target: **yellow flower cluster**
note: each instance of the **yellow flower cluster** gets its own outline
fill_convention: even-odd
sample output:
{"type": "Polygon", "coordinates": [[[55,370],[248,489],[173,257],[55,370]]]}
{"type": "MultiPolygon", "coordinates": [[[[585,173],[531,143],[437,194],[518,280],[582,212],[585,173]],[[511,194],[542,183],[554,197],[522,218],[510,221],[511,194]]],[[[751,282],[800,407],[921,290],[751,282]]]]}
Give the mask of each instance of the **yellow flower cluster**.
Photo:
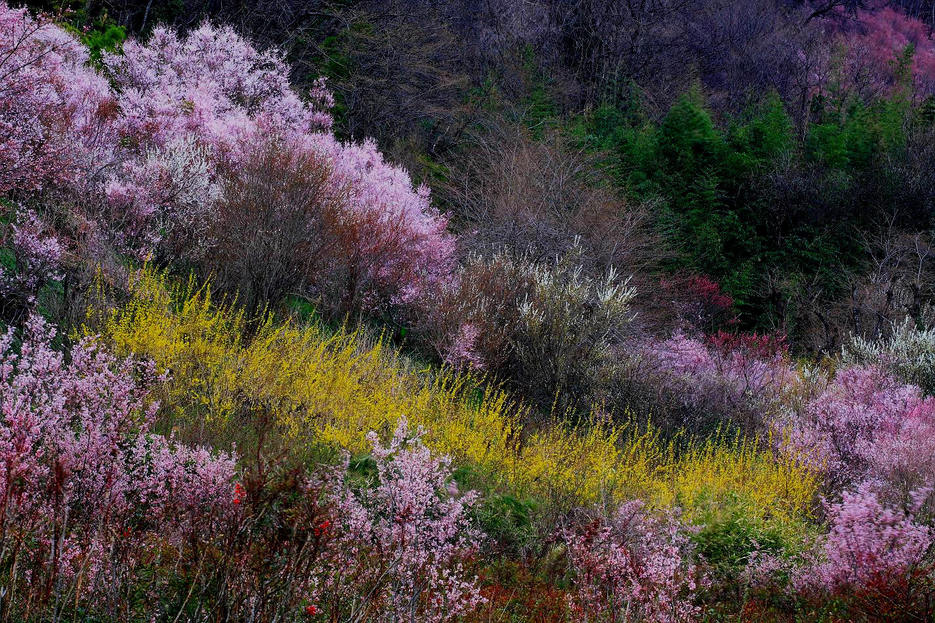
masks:
{"type": "Polygon", "coordinates": [[[298,454],[317,444],[365,452],[367,432],[391,430],[401,416],[426,430],[424,441],[434,451],[479,471],[492,486],[559,504],[577,504],[640,497],[657,506],[679,505],[689,514],[725,496],[739,496],[751,504],[760,515],[782,519],[801,516],[812,503],[817,484],[815,477],[792,463],[778,460],[753,444],[721,440],[677,449],[643,428],[598,422],[576,428],[558,422],[533,428],[524,425],[524,412],[505,392],[483,388],[474,378],[442,370],[418,369],[382,342],[352,331],[329,333],[319,327],[275,320],[269,314],[252,324],[231,306],[212,301],[210,290],[192,282],[178,286],[159,273],[145,267],[132,278],[130,300],[104,313],[90,311],[88,332],[99,332],[118,352],[151,358],[168,377],[161,391],[163,425],[192,440],[217,443],[232,429],[243,429],[244,417],[273,417],[286,446],[298,454]]]}

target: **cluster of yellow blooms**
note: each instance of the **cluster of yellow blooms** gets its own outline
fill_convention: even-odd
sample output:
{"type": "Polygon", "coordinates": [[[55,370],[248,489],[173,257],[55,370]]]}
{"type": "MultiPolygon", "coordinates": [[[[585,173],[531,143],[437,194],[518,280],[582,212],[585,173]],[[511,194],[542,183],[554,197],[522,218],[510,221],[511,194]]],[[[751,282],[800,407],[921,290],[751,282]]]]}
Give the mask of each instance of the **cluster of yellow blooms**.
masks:
{"type": "Polygon", "coordinates": [[[419,369],[380,340],[355,332],[330,332],[317,326],[277,320],[270,314],[252,323],[232,306],[213,301],[208,286],[176,283],[146,267],[132,277],[129,300],[105,312],[90,312],[87,332],[98,333],[120,353],[150,357],[167,378],[156,394],[162,402],[162,425],[189,440],[222,444],[246,429],[243,417],[272,418],[284,446],[299,453],[316,446],[345,448],[353,453],[367,450],[366,433],[391,431],[401,416],[425,430],[424,442],[436,453],[449,455],[456,464],[471,466],[493,486],[517,495],[558,503],[584,504],[638,497],[658,507],[680,506],[688,516],[728,496],[742,499],[762,517],[791,520],[807,513],[818,487],[815,475],[753,443],[720,439],[677,449],[646,428],[598,421],[575,427],[557,422],[533,427],[524,424],[524,410],[502,391],[486,388],[471,376],[443,370],[419,369]]]}

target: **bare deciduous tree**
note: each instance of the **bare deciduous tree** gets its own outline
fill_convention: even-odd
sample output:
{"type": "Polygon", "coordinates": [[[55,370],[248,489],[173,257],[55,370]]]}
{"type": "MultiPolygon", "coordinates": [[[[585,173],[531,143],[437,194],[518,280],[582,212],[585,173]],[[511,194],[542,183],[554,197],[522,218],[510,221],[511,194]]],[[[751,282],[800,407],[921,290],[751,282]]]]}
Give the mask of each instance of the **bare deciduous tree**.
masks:
{"type": "Polygon", "coordinates": [[[443,196],[457,217],[468,250],[486,253],[502,248],[518,253],[527,253],[532,261],[550,260],[571,248],[576,237],[580,237],[589,269],[603,270],[612,265],[627,273],[645,274],[661,253],[661,241],[651,233],[649,214],[645,206],[621,199],[604,178],[597,160],[558,135],[550,135],[539,141],[533,140],[525,130],[493,121],[484,132],[473,134],[468,151],[457,158],[450,183],[444,190],[443,196]]]}
{"type": "Polygon", "coordinates": [[[212,237],[215,242],[214,248],[206,254],[203,269],[216,275],[217,284],[226,292],[237,293],[240,303],[253,312],[269,301],[276,301],[308,284],[310,277],[320,271],[322,262],[334,252],[334,223],[341,211],[341,197],[336,195],[329,181],[330,171],[326,163],[318,157],[272,141],[257,149],[246,162],[226,167],[222,172],[221,193],[212,237]]]}

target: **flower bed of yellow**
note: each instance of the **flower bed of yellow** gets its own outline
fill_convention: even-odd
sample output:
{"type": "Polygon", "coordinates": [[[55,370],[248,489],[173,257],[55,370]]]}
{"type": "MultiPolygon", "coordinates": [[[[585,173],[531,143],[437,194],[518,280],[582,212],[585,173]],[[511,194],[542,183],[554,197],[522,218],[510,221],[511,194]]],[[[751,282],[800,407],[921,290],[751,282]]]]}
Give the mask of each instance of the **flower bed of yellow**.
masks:
{"type": "Polygon", "coordinates": [[[517,495],[578,504],[638,496],[658,506],[680,505],[690,516],[695,508],[728,495],[743,497],[763,516],[787,520],[807,513],[817,486],[815,476],[748,443],[717,441],[677,451],[650,432],[598,423],[573,429],[561,424],[523,430],[523,411],[502,391],[478,389],[475,379],[448,371],[415,369],[385,344],[356,332],[327,333],[322,329],[267,317],[248,333],[246,319],[232,307],[212,301],[210,290],[193,282],[177,285],[161,274],[145,267],[131,278],[129,301],[107,311],[91,307],[87,332],[97,332],[120,353],[151,358],[170,377],[159,391],[165,426],[199,433],[203,440],[258,404],[274,416],[289,445],[298,449],[321,443],[358,452],[366,450],[367,431],[390,431],[401,416],[426,430],[425,442],[434,452],[451,456],[456,463],[473,465],[491,484],[517,495]]]}

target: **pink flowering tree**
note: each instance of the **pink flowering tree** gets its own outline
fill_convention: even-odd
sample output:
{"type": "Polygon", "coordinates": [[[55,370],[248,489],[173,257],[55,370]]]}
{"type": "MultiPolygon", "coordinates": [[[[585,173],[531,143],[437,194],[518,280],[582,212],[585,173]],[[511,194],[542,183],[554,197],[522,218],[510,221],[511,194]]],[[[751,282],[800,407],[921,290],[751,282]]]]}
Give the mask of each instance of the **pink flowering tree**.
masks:
{"type": "Polygon", "coordinates": [[[892,582],[900,584],[923,569],[925,559],[935,540],[932,528],[916,520],[912,508],[906,511],[884,506],[868,481],[855,490],[844,494],[841,501],[826,507],[830,529],[819,548],[819,555],[813,564],[795,574],[794,583],[801,589],[814,589],[842,593],[852,590],[871,589],[877,585],[892,582]]]}
{"type": "Polygon", "coordinates": [[[935,579],[932,554],[935,537],[932,527],[919,515],[921,502],[929,493],[925,490],[916,491],[907,507],[890,506],[881,500],[878,482],[865,481],[853,490],[844,493],[839,502],[825,504],[829,532],[820,536],[806,552],[785,561],[770,555],[752,556],[747,574],[755,586],[787,591],[812,608],[824,608],[834,604],[835,611],[851,620],[922,620],[930,613],[935,594],[935,579]]]}
{"type": "Polygon", "coordinates": [[[891,502],[905,502],[922,492],[929,492],[917,501],[922,505],[921,510],[930,515],[935,509],[935,502],[931,494],[935,484],[935,402],[929,397],[908,410],[898,422],[892,424],[867,447],[866,454],[870,475],[880,483],[881,493],[891,502]]]}
{"type": "Polygon", "coordinates": [[[193,136],[213,151],[230,152],[236,150],[238,140],[252,132],[257,123],[292,134],[329,130],[332,121],[326,110],[332,102],[330,95],[321,84],[310,92],[310,102],[303,101],[290,85],[288,65],[273,51],[259,52],[229,27],[216,27],[206,23],[182,37],[166,27],[157,27],[146,43],[130,39],[125,43],[121,54],[106,54],[104,60],[119,89],[122,114],[121,123],[124,135],[132,144],[142,147],[166,147],[182,136],[193,136]]]}
{"type": "Polygon", "coordinates": [[[56,236],[47,229],[34,212],[26,211],[19,215],[18,221],[10,225],[2,242],[12,253],[12,265],[6,267],[0,266],[0,294],[3,298],[2,316],[8,320],[19,321],[22,315],[34,307],[38,292],[50,280],[61,279],[61,264],[63,248],[56,236]]]}
{"type": "Polygon", "coordinates": [[[899,84],[898,65],[897,60],[908,50],[912,51],[911,64],[906,68],[913,85],[920,94],[931,94],[935,89],[935,41],[931,37],[928,25],[892,7],[884,7],[874,11],[858,11],[855,20],[842,20],[840,30],[847,49],[845,57],[845,68],[852,80],[851,86],[859,89],[865,95],[884,95],[892,92],[899,84]]]}
{"type": "Polygon", "coordinates": [[[309,279],[317,295],[343,312],[417,305],[449,278],[455,266],[455,240],[447,231],[447,220],[432,207],[426,187],[415,188],[406,171],[386,162],[371,140],[358,144],[339,142],[330,131],[332,96],[320,80],[302,98],[290,85],[288,67],[276,51],[259,51],[229,28],[204,24],[184,36],[160,26],[146,42],[127,40],[121,54],[104,54],[106,77],[89,68],[86,48],[61,28],[0,3],[0,152],[0,192],[66,191],[75,201],[74,213],[63,220],[82,230],[69,233],[106,232],[107,245],[95,244],[95,251],[112,247],[134,257],[195,262],[210,256],[222,198],[222,174],[244,166],[272,140],[320,160],[328,171],[331,194],[343,200],[340,218],[330,219],[328,235],[341,243],[324,269],[329,279],[309,279]]]}
{"type": "Polygon", "coordinates": [[[720,332],[705,339],[690,337],[680,332],[665,340],[652,340],[643,345],[642,355],[659,385],[680,402],[684,408],[700,417],[716,417],[718,421],[728,421],[752,431],[763,429],[770,421],[771,414],[777,410],[786,384],[795,376],[787,359],[784,341],[776,336],[758,335],[734,335],[720,332]]]}
{"type": "Polygon", "coordinates": [[[199,257],[205,250],[205,233],[211,222],[213,201],[216,196],[216,164],[222,159],[243,157],[242,148],[274,129],[289,135],[329,129],[331,117],[319,107],[330,103],[330,95],[321,86],[311,92],[313,103],[304,103],[288,84],[288,67],[275,52],[261,53],[227,27],[204,24],[183,38],[165,27],[156,28],[146,43],[130,40],[125,43],[121,54],[105,54],[104,62],[117,87],[121,115],[117,122],[122,142],[127,148],[126,157],[108,178],[103,188],[113,218],[123,218],[127,246],[147,252],[166,236],[176,252],[190,246],[192,256],[199,257]]]}
{"type": "Polygon", "coordinates": [[[118,111],[115,99],[106,79],[87,67],[88,50],[71,35],[43,18],[34,19],[23,9],[11,9],[5,2],[0,2],[0,193],[56,187],[82,191],[101,177],[113,161],[113,152],[118,140],[113,123],[118,111]]]}
{"type": "Polygon", "coordinates": [[[869,477],[889,483],[893,493],[901,492],[904,500],[910,489],[935,484],[933,464],[924,452],[931,446],[929,439],[935,428],[935,402],[930,398],[924,398],[918,387],[901,383],[881,368],[855,366],[839,370],[820,392],[796,409],[789,408],[783,418],[777,418],[775,425],[785,451],[826,474],[832,486],[842,486],[855,483],[869,477]]]}
{"type": "Polygon", "coordinates": [[[372,140],[357,145],[333,143],[328,149],[332,154],[334,183],[337,187],[346,189],[348,211],[338,235],[348,259],[342,268],[348,288],[344,295],[359,299],[365,307],[375,307],[382,300],[398,305],[407,305],[421,300],[451,280],[456,266],[454,237],[447,233],[447,220],[431,205],[428,187],[422,186],[414,190],[409,176],[405,171],[386,162],[372,140]]]}
{"type": "Polygon", "coordinates": [[[3,608],[6,616],[29,604],[38,609],[66,598],[99,612],[120,613],[122,596],[141,570],[141,562],[163,546],[186,548],[214,532],[235,513],[229,497],[235,468],[232,457],[184,447],[149,431],[156,406],[147,400],[146,378],[153,379],[152,368],[116,359],[86,339],[71,349],[69,360],[49,346],[56,333],[35,315],[28,321],[21,344],[15,348],[12,330],[0,340],[0,576],[6,590],[3,608]]]}
{"type": "Polygon", "coordinates": [[[672,515],[656,516],[648,512],[638,500],[621,505],[610,518],[593,521],[580,530],[565,535],[569,559],[574,576],[575,588],[569,599],[569,607],[574,620],[589,621],[644,621],[654,623],[668,623],[696,620],[702,611],[694,602],[695,592],[705,580],[693,560],[693,547],[686,528],[672,515]]]}
{"type": "Polygon", "coordinates": [[[447,460],[434,458],[419,439],[421,432],[411,436],[405,419],[401,419],[392,440],[384,447],[371,432],[378,482],[375,487],[355,492],[348,488],[341,472],[333,494],[335,501],[335,522],[331,556],[322,568],[314,600],[332,611],[332,616],[347,621],[397,621],[434,622],[451,621],[471,612],[484,601],[476,579],[469,574],[468,566],[479,545],[480,534],[471,529],[467,514],[477,495],[472,492],[461,494],[450,480],[451,469],[447,460]]]}
{"type": "Polygon", "coordinates": [[[323,163],[330,172],[331,194],[344,200],[340,219],[330,219],[331,235],[340,245],[331,254],[333,266],[321,267],[332,276],[321,290],[331,298],[339,297],[342,310],[414,303],[432,287],[448,278],[454,267],[454,239],[446,231],[447,221],[431,205],[426,187],[414,189],[407,172],[386,162],[371,140],[360,144],[341,144],[330,132],[331,118],[327,111],[334,101],[322,82],[318,82],[303,101],[290,87],[286,63],[274,52],[259,52],[229,28],[205,24],[182,38],[169,29],[157,28],[147,43],[127,42],[121,55],[108,55],[105,60],[119,87],[121,133],[135,155],[105,185],[110,206],[144,229],[134,233],[145,243],[155,244],[154,236],[184,235],[182,247],[200,249],[203,257],[211,246],[210,226],[217,213],[212,207],[219,194],[218,168],[236,174],[271,139],[323,163]]]}

